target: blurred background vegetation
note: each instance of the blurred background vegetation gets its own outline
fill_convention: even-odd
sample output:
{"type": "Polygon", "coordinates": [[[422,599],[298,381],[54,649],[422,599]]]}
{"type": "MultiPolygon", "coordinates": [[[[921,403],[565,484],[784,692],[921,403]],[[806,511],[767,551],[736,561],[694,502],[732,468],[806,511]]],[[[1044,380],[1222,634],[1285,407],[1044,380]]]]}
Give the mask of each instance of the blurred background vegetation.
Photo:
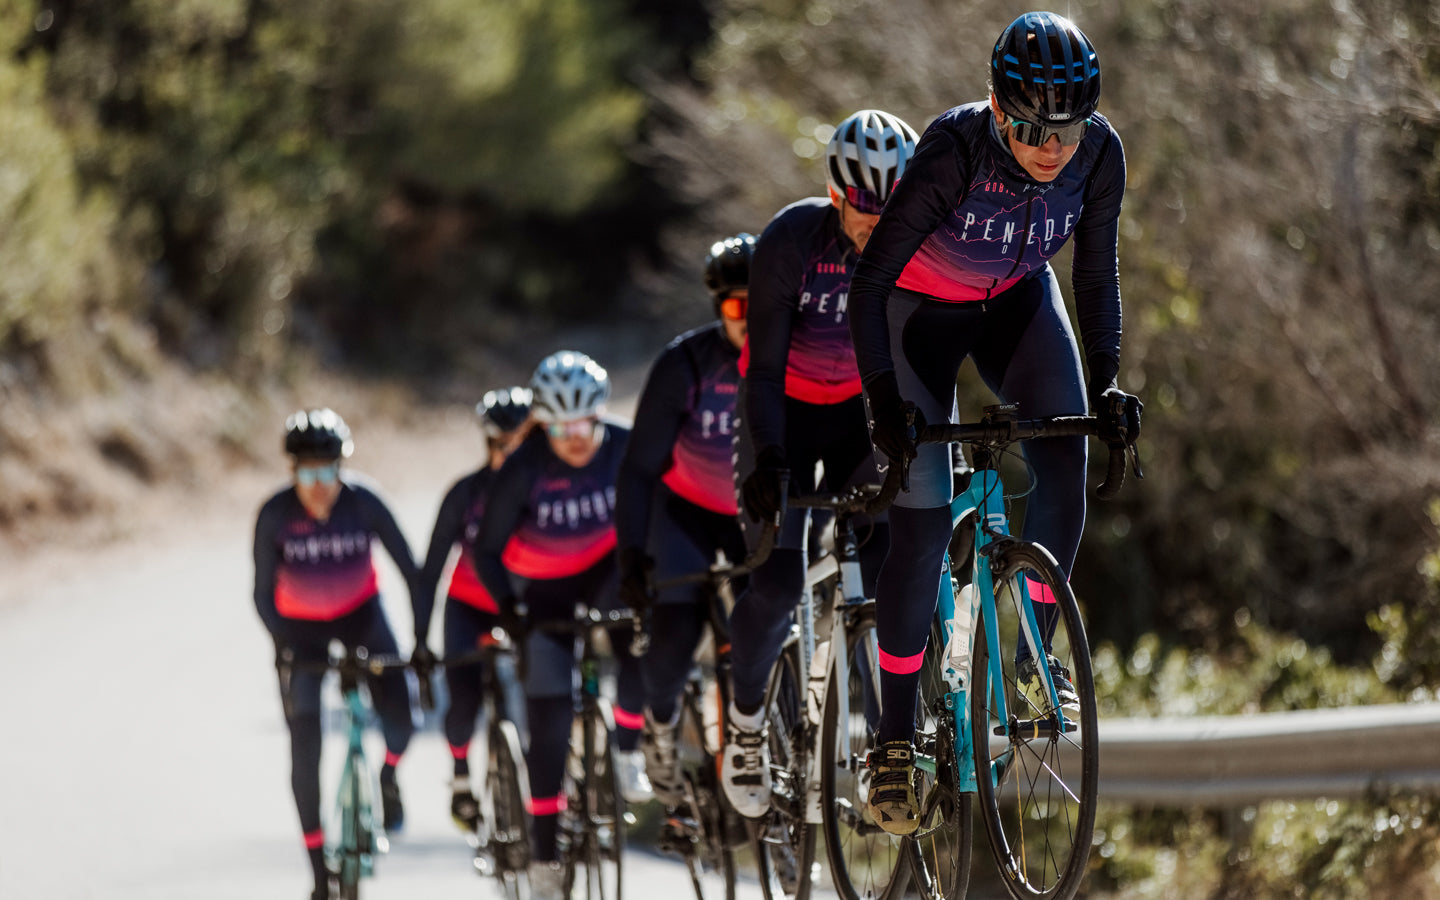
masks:
{"type": "MultiPolygon", "coordinates": [[[[273,450],[271,398],[333,374],[445,402],[464,402],[581,328],[606,364],[643,367],[669,335],[708,316],[697,273],[709,242],[740,230],[758,232],[781,205],[821,191],[819,156],[834,122],[861,106],[889,109],[920,129],[947,107],[983,97],[990,41],[1024,7],[971,0],[99,0],[0,0],[0,526],[101,510],[118,486],[197,476],[209,459],[240,463],[273,450]]],[[[1115,662],[1117,713],[1163,711],[1172,703],[1214,713],[1432,696],[1440,675],[1440,597],[1436,560],[1440,459],[1433,413],[1440,380],[1440,8],[1425,0],[1122,0],[1063,4],[1100,49],[1106,84],[1102,108],[1123,134],[1130,172],[1120,247],[1127,318],[1122,383],[1146,401],[1146,480],[1091,514],[1075,577],[1096,641],[1115,662]],[[1301,690],[1267,691],[1296,640],[1322,662],[1301,690]],[[1140,655],[1200,674],[1162,697],[1140,655]]],[[[1216,893],[1265,892],[1232,873],[1216,893]]],[[[1408,810],[1403,818],[1429,827],[1432,867],[1436,815],[1408,810]]],[[[971,376],[961,386],[968,409],[987,401],[971,376]]]]}

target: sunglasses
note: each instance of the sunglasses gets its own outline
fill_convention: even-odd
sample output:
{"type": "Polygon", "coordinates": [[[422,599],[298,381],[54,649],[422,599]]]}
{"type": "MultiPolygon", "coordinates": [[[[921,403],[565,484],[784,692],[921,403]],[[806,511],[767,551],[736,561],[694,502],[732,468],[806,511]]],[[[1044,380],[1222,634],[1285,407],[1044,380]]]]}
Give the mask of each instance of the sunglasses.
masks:
{"type": "Polygon", "coordinates": [[[546,431],[549,437],[559,440],[570,438],[588,438],[593,436],[600,423],[596,418],[586,418],[564,422],[550,422],[545,425],[546,431]]]}
{"type": "Polygon", "coordinates": [[[335,462],[326,465],[318,466],[300,466],[295,469],[295,480],[298,485],[309,487],[317,484],[332,485],[338,481],[339,463],[335,462]]]}
{"type": "Polygon", "coordinates": [[[720,312],[725,318],[733,320],[742,320],[746,318],[748,307],[748,297],[730,296],[720,302],[720,312]]]}
{"type": "Polygon", "coordinates": [[[1079,122],[1060,127],[1045,126],[1018,119],[1011,118],[1009,122],[1012,134],[1018,142],[1031,147],[1042,147],[1053,136],[1058,136],[1061,145],[1068,146],[1078,144],[1085,134],[1089,123],[1088,118],[1079,122]]]}
{"type": "Polygon", "coordinates": [[[845,196],[849,204],[862,214],[877,215],[882,212],[885,204],[876,194],[866,189],[850,186],[845,186],[845,196]]]}

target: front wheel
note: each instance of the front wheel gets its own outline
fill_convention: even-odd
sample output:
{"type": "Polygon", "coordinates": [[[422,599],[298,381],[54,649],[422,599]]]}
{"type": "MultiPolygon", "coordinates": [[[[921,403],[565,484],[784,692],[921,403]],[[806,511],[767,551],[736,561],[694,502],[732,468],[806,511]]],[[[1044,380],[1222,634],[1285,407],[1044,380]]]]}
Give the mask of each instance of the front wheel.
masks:
{"type": "Polygon", "coordinates": [[[1097,805],[1098,763],[1097,717],[1090,654],[1077,603],[1066,579],[1048,551],[1037,545],[1016,541],[996,552],[993,564],[996,621],[977,620],[971,698],[971,720],[979,798],[990,847],[1009,894],[1016,899],[1069,900],[1077,891],[1087,869],[1097,805]],[[999,637],[995,645],[987,634],[993,629],[999,637]],[[1027,601],[1035,614],[1025,616],[1027,601]]]}
{"type": "Polygon", "coordinates": [[[718,775],[718,762],[707,741],[707,730],[701,704],[706,697],[703,691],[687,689],[676,731],[677,753],[687,792],[686,802],[668,814],[661,836],[685,861],[697,900],[736,900],[735,844],[737,835],[745,836],[744,820],[723,800],[718,775]]]}
{"type": "Polygon", "coordinates": [[[488,847],[484,848],[493,862],[495,876],[500,884],[502,895],[510,900],[521,900],[529,895],[527,871],[529,860],[529,842],[527,822],[528,792],[528,777],[517,729],[511,721],[496,719],[490,724],[486,782],[486,790],[489,803],[488,847]]]}
{"type": "Polygon", "coordinates": [[[580,714],[582,727],[579,746],[572,746],[568,771],[583,773],[580,779],[570,779],[567,792],[567,808],[561,818],[561,858],[564,863],[564,896],[575,899],[577,882],[583,878],[584,888],[580,895],[589,900],[619,900],[621,893],[621,874],[624,840],[624,801],[621,797],[613,741],[613,719],[605,702],[587,698],[580,714]]]}
{"type": "Polygon", "coordinates": [[[879,721],[879,663],[873,609],[868,603],[846,627],[848,673],[839,673],[832,668],[826,692],[821,736],[821,779],[822,815],[827,851],[835,890],[845,900],[873,900],[903,893],[907,873],[901,840],[882,831],[867,811],[869,778],[865,768],[868,751],[874,744],[879,721]]]}
{"type": "Polygon", "coordinates": [[[771,807],[762,818],[751,823],[762,890],[766,900],[807,900],[810,894],[815,848],[816,827],[805,822],[806,784],[807,776],[805,684],[801,676],[795,644],[789,644],[782,651],[771,673],[765,701],[772,787],[771,807]]]}

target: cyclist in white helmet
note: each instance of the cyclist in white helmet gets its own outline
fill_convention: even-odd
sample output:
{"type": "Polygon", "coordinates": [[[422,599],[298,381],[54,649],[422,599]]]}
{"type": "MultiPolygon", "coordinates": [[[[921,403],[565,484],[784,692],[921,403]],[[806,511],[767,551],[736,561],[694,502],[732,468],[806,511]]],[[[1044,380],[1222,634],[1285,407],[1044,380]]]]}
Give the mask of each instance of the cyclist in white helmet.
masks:
{"type": "MultiPolygon", "coordinates": [[[[501,625],[517,640],[524,639],[527,657],[525,684],[530,741],[526,756],[531,792],[531,888],[536,900],[560,897],[561,883],[556,844],[557,820],[563,802],[562,781],[574,707],[575,642],[565,636],[527,629],[530,622],[570,619],[577,601],[604,608],[614,607],[618,588],[614,515],[616,478],[631,430],[602,415],[612,387],[605,369],[582,352],[562,351],[543,359],[530,380],[531,412],[539,427],[504,463],[487,490],[484,517],[474,556],[480,578],[498,606],[501,625]],[[522,599],[528,611],[523,619],[516,610],[522,599]]],[[[627,653],[632,630],[628,624],[611,632],[619,666],[615,714],[622,791],[631,802],[648,798],[650,791],[638,746],[643,720],[643,692],[638,661],[627,653]]]]}
{"type": "MultiPolygon", "coordinates": [[[[828,196],[803,199],[786,207],[772,219],[757,242],[751,267],[747,344],[741,356],[740,424],[735,438],[736,476],[747,542],[753,547],[763,523],[774,522],[779,512],[783,480],[801,493],[816,490],[816,463],[823,463],[825,490],[879,480],[869,439],[860,380],[849,332],[847,305],[851,273],[893,188],[906,167],[918,139],[915,131],[893,114],[865,109],[839,123],[826,149],[828,196]]],[[[741,814],[757,818],[769,807],[770,777],[762,704],[768,674],[778,656],[804,588],[808,517],[804,509],[787,512],[770,559],[754,572],[731,617],[733,698],[721,776],[728,799],[741,814]]],[[[872,596],[874,577],[889,541],[885,522],[857,519],[866,593],[872,596]]]]}

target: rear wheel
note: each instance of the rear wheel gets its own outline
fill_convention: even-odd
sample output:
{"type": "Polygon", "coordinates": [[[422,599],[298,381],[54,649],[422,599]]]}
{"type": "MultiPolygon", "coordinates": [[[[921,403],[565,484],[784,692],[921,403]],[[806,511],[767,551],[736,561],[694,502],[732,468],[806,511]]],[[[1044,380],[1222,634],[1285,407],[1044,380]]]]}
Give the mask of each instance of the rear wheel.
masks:
{"type": "Polygon", "coordinates": [[[966,896],[971,865],[973,838],[973,794],[958,790],[957,737],[954,712],[946,707],[948,687],[944,679],[944,652],[947,641],[938,620],[933,626],[920,673],[919,698],[916,713],[916,740],[917,757],[933,763],[933,772],[917,767],[916,778],[917,798],[921,806],[920,824],[914,837],[907,843],[917,891],[927,900],[957,900],[966,896]]]}
{"type": "Polygon", "coordinates": [[[765,703],[772,784],[771,807],[762,818],[751,823],[762,890],[767,900],[806,900],[810,892],[814,859],[816,826],[805,823],[806,755],[806,727],[804,687],[799,670],[797,647],[790,643],[784,648],[771,672],[765,703]]]}
{"type": "Polygon", "coordinates": [[[994,553],[993,568],[998,646],[991,646],[983,617],[977,622],[971,698],[971,723],[976,752],[978,795],[991,849],[1010,896],[1020,899],[1068,900],[1078,889],[1087,869],[1097,803],[1098,747],[1094,687],[1088,645],[1074,595],[1050,553],[1037,545],[1016,541],[994,553]],[[1074,698],[1059,703],[1042,676],[1023,684],[1017,676],[1017,661],[1029,658],[1072,682],[1074,698]],[[1046,645],[1036,653],[1022,631],[1027,594],[1033,604],[1041,633],[1032,640],[1046,645]],[[1044,666],[1046,651],[1055,663],[1044,666]]]}
{"type": "Polygon", "coordinates": [[[664,827],[668,841],[685,862],[698,900],[734,900],[736,888],[735,847],[737,835],[743,840],[745,833],[743,820],[721,797],[717,757],[709,744],[701,702],[705,698],[699,691],[687,690],[676,732],[677,752],[687,791],[686,803],[671,812],[664,827]]]}
{"type": "Polygon", "coordinates": [[[486,778],[493,819],[489,829],[489,853],[494,862],[494,870],[503,895],[511,900],[518,900],[529,895],[527,872],[529,860],[529,843],[527,821],[527,796],[528,776],[518,734],[514,724],[506,720],[496,720],[491,723],[489,730],[489,750],[486,778]]]}
{"type": "Polygon", "coordinates": [[[831,673],[822,720],[821,763],[822,819],[834,887],[843,900],[873,900],[903,891],[906,872],[902,841],[880,829],[867,812],[869,779],[865,764],[879,724],[879,678],[878,649],[872,604],[867,604],[846,627],[849,673],[831,673]]]}

